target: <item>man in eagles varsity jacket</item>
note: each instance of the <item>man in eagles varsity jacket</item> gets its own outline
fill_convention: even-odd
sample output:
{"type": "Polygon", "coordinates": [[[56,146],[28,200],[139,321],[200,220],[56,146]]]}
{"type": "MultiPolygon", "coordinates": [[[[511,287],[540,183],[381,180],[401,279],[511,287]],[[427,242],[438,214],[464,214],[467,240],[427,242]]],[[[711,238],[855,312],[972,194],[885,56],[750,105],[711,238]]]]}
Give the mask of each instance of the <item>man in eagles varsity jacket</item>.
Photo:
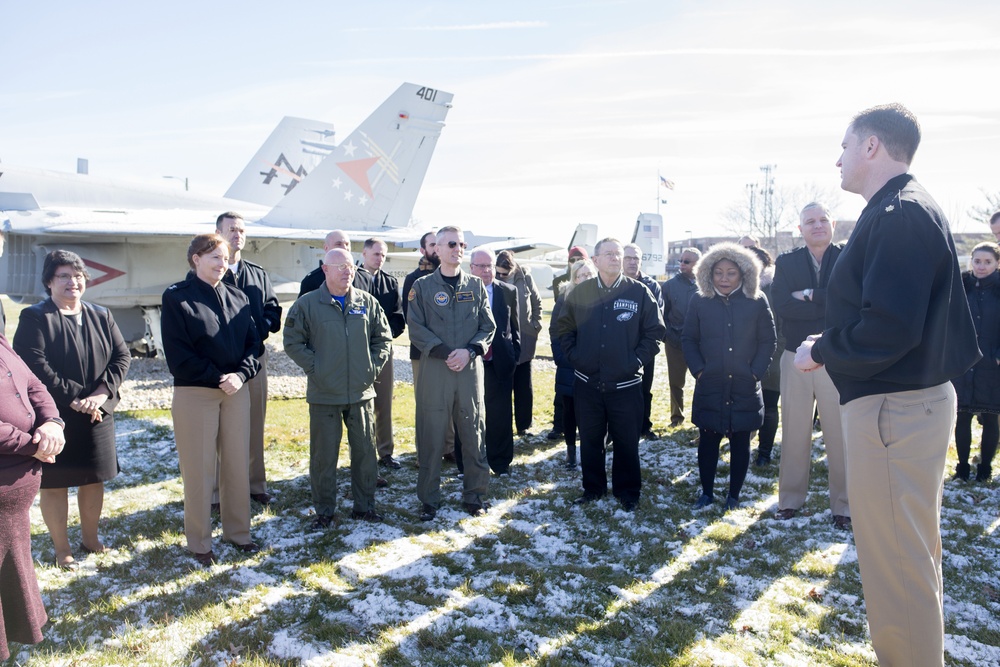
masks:
{"type": "Polygon", "coordinates": [[[600,498],[608,491],[605,465],[605,434],[610,434],[613,443],[612,492],[626,511],[635,511],[639,501],[641,485],[638,445],[643,418],[642,369],[657,355],[665,330],[659,307],[645,284],[622,275],[623,246],[617,239],[605,238],[596,245],[594,257],[599,276],[581,283],[568,296],[557,324],[560,343],[575,372],[574,398],[580,437],[580,450],[584,493],[576,502],[581,505],[600,498]]]}

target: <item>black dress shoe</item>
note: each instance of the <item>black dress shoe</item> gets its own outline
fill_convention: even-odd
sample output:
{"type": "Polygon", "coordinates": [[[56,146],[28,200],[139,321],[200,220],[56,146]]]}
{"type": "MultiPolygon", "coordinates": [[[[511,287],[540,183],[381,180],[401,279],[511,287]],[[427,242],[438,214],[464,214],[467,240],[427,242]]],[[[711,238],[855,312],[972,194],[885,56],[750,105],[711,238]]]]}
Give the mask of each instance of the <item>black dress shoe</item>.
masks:
{"type": "Polygon", "coordinates": [[[638,506],[638,500],[623,500],[621,503],[623,509],[627,512],[635,512],[638,506]]]}
{"type": "Polygon", "coordinates": [[[852,530],[852,524],[851,517],[843,515],[835,515],[833,516],[835,527],[842,530],[852,530]]]}
{"type": "Polygon", "coordinates": [[[376,482],[376,488],[385,488],[389,486],[388,481],[380,476],[378,476],[376,482]]]}
{"type": "Polygon", "coordinates": [[[421,513],[419,517],[421,521],[427,522],[432,520],[436,517],[437,509],[429,505],[423,504],[421,513]]]}
{"type": "Polygon", "coordinates": [[[330,515],[318,514],[313,520],[310,525],[310,531],[316,531],[328,529],[332,524],[335,526],[336,522],[334,517],[330,515]]]}
{"type": "Polygon", "coordinates": [[[659,436],[654,430],[648,430],[641,434],[641,439],[648,441],[655,441],[659,440],[659,436]]]}
{"type": "Polygon", "coordinates": [[[771,463],[771,459],[770,455],[764,454],[758,454],[758,455],[754,463],[755,466],[759,467],[763,467],[768,465],[771,463]]]}
{"type": "Polygon", "coordinates": [[[703,492],[695,503],[693,507],[695,509],[701,509],[706,507],[714,503],[714,498],[704,493],[703,492]]]}
{"type": "Polygon", "coordinates": [[[210,510],[212,514],[219,515],[221,512],[221,507],[220,503],[212,503],[210,507],[210,510]]]}
{"type": "Polygon", "coordinates": [[[352,511],[352,519],[361,520],[372,523],[383,522],[383,516],[376,513],[374,510],[371,509],[365,512],[352,511]]]}
{"type": "Polygon", "coordinates": [[[560,440],[564,438],[564,433],[560,430],[552,429],[546,436],[547,439],[553,441],[560,440]]]}
{"type": "Polygon", "coordinates": [[[594,501],[598,500],[603,497],[603,494],[599,494],[590,492],[585,492],[584,494],[573,501],[573,504],[578,505],[582,505],[590,503],[594,501]]]}
{"type": "Polygon", "coordinates": [[[488,503],[464,503],[463,506],[465,510],[469,515],[474,517],[483,515],[488,508],[490,507],[488,503]]]}
{"type": "Polygon", "coordinates": [[[213,551],[202,553],[192,553],[197,562],[202,565],[207,567],[212,565],[217,562],[217,558],[213,551]]]}
{"type": "Polygon", "coordinates": [[[251,493],[250,496],[251,500],[255,501],[261,504],[266,506],[270,504],[274,499],[272,495],[266,492],[260,493],[251,493]]]}
{"type": "Polygon", "coordinates": [[[241,552],[250,554],[257,553],[261,550],[260,545],[252,541],[244,544],[239,544],[233,543],[233,546],[241,552]]]}
{"type": "Polygon", "coordinates": [[[401,464],[390,455],[388,455],[383,457],[379,460],[379,464],[385,467],[392,469],[401,469],[401,464]]]}

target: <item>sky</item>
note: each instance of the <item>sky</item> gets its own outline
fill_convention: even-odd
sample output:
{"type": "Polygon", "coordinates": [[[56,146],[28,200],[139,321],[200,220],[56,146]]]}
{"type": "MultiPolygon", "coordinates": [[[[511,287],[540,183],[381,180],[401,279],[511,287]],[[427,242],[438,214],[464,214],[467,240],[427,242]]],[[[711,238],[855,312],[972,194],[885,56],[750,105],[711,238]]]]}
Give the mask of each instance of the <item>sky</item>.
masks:
{"type": "Polygon", "coordinates": [[[192,191],[222,195],[283,115],[332,121],[343,139],[404,80],[451,92],[456,97],[412,215],[423,225],[457,224],[483,235],[536,235],[564,245],[578,222],[597,223],[601,234],[629,237],[639,212],[661,212],[669,238],[732,233],[729,212],[747,201],[748,185],[760,183],[762,165],[774,165],[775,186],[795,205],[819,192],[840,219],[855,219],[865,203],[859,196],[840,191],[836,163],[845,129],[854,113],[877,104],[899,101],[916,113],[925,135],[911,170],[941,204],[956,231],[986,231],[968,212],[1000,189],[1000,93],[998,89],[1000,4],[983,2],[842,2],[836,3],[640,0],[482,3],[435,0],[420,2],[169,2],[1,3],[0,16],[8,29],[0,43],[0,163],[73,172],[78,156],[89,159],[91,174],[164,182],[163,175],[187,177],[192,191]],[[660,174],[676,184],[673,191],[658,187],[660,174]]]}

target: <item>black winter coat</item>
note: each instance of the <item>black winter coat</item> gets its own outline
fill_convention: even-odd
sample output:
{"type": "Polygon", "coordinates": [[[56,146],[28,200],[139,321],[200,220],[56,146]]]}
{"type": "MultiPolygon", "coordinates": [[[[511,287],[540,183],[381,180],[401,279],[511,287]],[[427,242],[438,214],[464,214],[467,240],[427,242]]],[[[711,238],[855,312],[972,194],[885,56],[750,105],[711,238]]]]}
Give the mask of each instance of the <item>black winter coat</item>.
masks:
{"type": "Polygon", "coordinates": [[[776,341],[772,315],[765,296],[750,300],[739,288],[728,297],[716,295],[709,298],[697,295],[692,298],[685,320],[682,338],[684,356],[691,373],[697,378],[692,406],[692,422],[700,428],[719,433],[730,433],[756,430],[763,424],[764,409],[759,379],[764,377],[775,349],[776,341]]]}
{"type": "Polygon", "coordinates": [[[982,280],[978,280],[969,272],[964,272],[962,277],[977,334],[978,344],[983,356],[973,367],[961,376],[952,380],[956,392],[959,411],[978,413],[1000,413],[1000,318],[1000,273],[996,272],[982,280]]]}
{"type": "Polygon", "coordinates": [[[552,352],[556,366],[555,385],[556,392],[563,395],[574,396],[573,388],[575,381],[574,369],[566,357],[558,338],[556,325],[565,301],[565,296],[560,293],[554,304],[551,315],[549,332],[552,352]]]}

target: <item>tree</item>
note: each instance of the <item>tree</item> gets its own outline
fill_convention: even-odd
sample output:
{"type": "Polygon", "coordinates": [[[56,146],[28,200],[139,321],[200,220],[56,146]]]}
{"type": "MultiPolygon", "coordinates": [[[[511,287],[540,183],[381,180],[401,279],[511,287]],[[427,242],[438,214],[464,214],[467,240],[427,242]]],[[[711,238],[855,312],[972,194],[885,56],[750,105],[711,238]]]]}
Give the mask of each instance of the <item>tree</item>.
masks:
{"type": "Polygon", "coordinates": [[[988,202],[988,206],[971,206],[967,215],[973,219],[980,222],[987,223],[993,214],[1000,210],[1000,192],[995,192],[991,193],[981,188],[981,191],[988,202]]]}

